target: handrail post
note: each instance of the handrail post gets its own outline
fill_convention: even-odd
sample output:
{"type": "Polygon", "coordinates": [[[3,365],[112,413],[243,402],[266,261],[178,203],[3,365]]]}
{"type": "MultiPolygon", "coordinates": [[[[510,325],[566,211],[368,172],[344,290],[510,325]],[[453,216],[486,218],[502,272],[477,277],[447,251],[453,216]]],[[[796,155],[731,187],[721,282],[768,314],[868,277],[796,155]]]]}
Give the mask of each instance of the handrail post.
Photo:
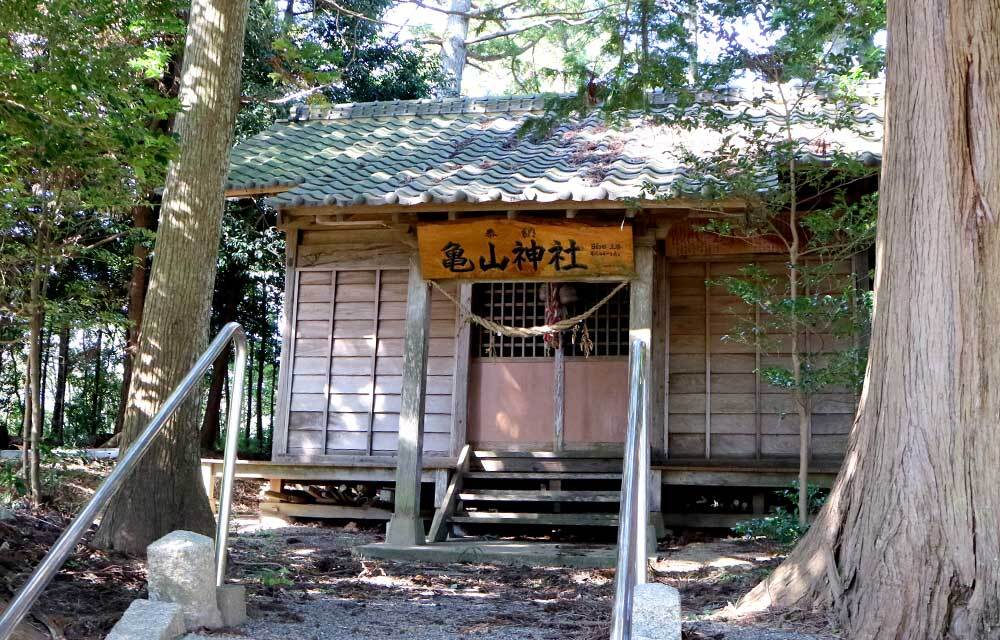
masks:
{"type": "Polygon", "coordinates": [[[647,414],[645,399],[645,362],[647,355],[647,346],[643,340],[634,340],[631,349],[629,373],[630,380],[629,391],[628,430],[624,452],[621,503],[618,536],[618,555],[616,571],[616,585],[611,634],[611,640],[631,640],[633,594],[635,586],[646,582],[647,564],[646,533],[648,517],[648,483],[649,467],[648,436],[646,424],[647,414]]]}
{"type": "MultiPolygon", "coordinates": [[[[219,503],[215,548],[216,587],[220,587],[224,584],[227,565],[227,550],[232,497],[238,448],[238,443],[244,395],[244,383],[247,358],[247,340],[245,334],[241,331],[234,334],[233,339],[235,358],[233,385],[239,392],[232,394],[228,413],[221,492],[219,503]]],[[[209,482],[215,482],[212,477],[209,482]]]]}
{"type": "MultiPolygon", "coordinates": [[[[32,574],[0,616],[0,640],[8,640],[48,584],[74,550],[101,510],[116,495],[161,431],[198,385],[204,375],[232,339],[234,343],[237,357],[236,380],[242,381],[246,363],[246,336],[240,324],[233,322],[225,325],[191,369],[163,403],[159,411],[128,448],[120,452],[118,463],[97,489],[91,499],[63,532],[32,574]]],[[[225,573],[225,552],[240,418],[243,395],[243,384],[238,381],[234,395],[234,407],[230,407],[225,462],[219,526],[216,541],[216,577],[220,587],[225,573]]]]}

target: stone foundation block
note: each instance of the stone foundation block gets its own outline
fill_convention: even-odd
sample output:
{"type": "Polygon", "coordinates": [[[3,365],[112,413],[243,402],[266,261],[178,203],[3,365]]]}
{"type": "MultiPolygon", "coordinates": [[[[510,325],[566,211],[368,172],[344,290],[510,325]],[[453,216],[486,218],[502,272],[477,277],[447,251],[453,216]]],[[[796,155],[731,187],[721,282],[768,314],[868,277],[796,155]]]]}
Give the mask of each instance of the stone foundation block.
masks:
{"type": "Polygon", "coordinates": [[[217,600],[219,609],[221,613],[223,622],[226,627],[236,627],[241,625],[247,621],[246,591],[244,586],[240,585],[224,585],[217,588],[217,600]]]}
{"type": "Polygon", "coordinates": [[[208,537],[188,531],[175,531],[152,543],[147,549],[148,571],[148,589],[150,601],[180,604],[184,614],[184,621],[188,630],[200,628],[219,628],[223,626],[222,616],[218,608],[214,564],[214,542],[208,537]]]}
{"type": "Polygon", "coordinates": [[[186,632],[182,607],[178,604],[166,602],[156,602],[148,600],[134,600],[123,616],[106,637],[106,640],[174,640],[186,632]]]}
{"type": "Polygon", "coordinates": [[[655,583],[648,583],[636,586],[633,598],[633,615],[632,636],[634,640],[681,640],[681,620],[680,599],[678,590],[665,584],[655,583]]]}

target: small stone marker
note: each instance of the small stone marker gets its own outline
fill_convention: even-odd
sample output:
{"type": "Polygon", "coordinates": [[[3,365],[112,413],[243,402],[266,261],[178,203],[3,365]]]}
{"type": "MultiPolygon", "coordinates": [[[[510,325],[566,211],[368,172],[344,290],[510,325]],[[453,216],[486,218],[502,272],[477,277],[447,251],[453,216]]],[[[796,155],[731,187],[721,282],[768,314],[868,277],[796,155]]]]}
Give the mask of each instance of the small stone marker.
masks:
{"type": "Polygon", "coordinates": [[[661,583],[647,583],[636,586],[633,597],[633,610],[632,639],[637,640],[681,640],[680,596],[677,589],[661,583]]]}
{"type": "Polygon", "coordinates": [[[175,603],[163,602],[155,602],[148,600],[134,600],[122,617],[106,637],[106,640],[174,640],[185,633],[184,614],[181,606],[175,603]]]}
{"type": "Polygon", "coordinates": [[[214,542],[208,537],[188,531],[175,531],[154,542],[147,548],[149,597],[151,601],[176,603],[181,606],[184,616],[184,622],[188,631],[203,627],[218,628],[223,627],[223,620],[218,606],[214,562],[214,542]]]}
{"type": "Polygon", "coordinates": [[[246,591],[244,586],[240,585],[224,585],[217,588],[217,597],[218,607],[221,613],[223,622],[225,627],[236,627],[241,625],[248,620],[246,601],[246,591]]]}

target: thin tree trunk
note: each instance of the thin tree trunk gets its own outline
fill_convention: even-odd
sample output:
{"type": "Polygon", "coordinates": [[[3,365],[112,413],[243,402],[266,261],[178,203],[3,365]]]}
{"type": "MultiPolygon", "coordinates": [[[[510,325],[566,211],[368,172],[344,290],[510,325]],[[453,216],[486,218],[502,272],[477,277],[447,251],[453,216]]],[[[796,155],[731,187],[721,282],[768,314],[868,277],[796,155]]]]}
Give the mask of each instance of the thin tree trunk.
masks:
{"type": "MultiPolygon", "coordinates": [[[[278,367],[274,364],[275,358],[272,358],[272,362],[270,370],[269,407],[269,441],[273,442],[274,427],[276,400],[276,392],[277,373],[278,367]]],[[[277,350],[272,340],[271,349],[271,354],[276,353],[277,350]]]]}
{"type": "Polygon", "coordinates": [[[101,388],[103,369],[102,353],[103,347],[103,329],[98,329],[97,331],[93,355],[94,372],[93,379],[94,388],[91,403],[91,435],[95,437],[91,445],[96,445],[96,436],[100,431],[101,416],[103,409],[103,396],[101,388]]]}
{"type": "Polygon", "coordinates": [[[43,436],[44,434],[44,409],[46,406],[46,401],[48,384],[49,366],[51,351],[51,343],[52,335],[51,328],[46,327],[47,322],[43,314],[42,328],[40,336],[41,362],[41,382],[39,396],[40,405],[43,409],[43,436]]]}
{"type": "Polygon", "coordinates": [[[51,427],[52,440],[57,446],[65,443],[65,409],[66,391],[69,368],[69,352],[70,328],[67,323],[60,327],[58,335],[59,339],[56,386],[51,427]]]}
{"type": "MultiPolygon", "coordinates": [[[[236,112],[248,0],[192,0],[180,87],[182,114],[176,122],[180,152],[168,170],[161,207],[161,213],[131,388],[122,433],[122,445],[127,447],[146,426],[166,398],[192,366],[206,345],[223,211],[223,190],[236,112]]],[[[147,545],[170,531],[181,529],[210,534],[215,524],[200,477],[198,425],[198,396],[196,392],[149,450],[128,483],[109,505],[95,538],[96,545],[138,555],[144,552],[147,545]]]]}
{"type": "MultiPolygon", "coordinates": [[[[9,433],[6,420],[0,420],[0,450],[8,449],[10,445],[10,433],[9,433]]],[[[7,351],[7,349],[0,347],[0,371],[4,371],[4,355],[7,351]]],[[[11,361],[12,370],[15,365],[13,354],[11,352],[11,361]]],[[[11,396],[7,396],[8,401],[11,396]]]]}
{"type": "Polygon", "coordinates": [[[30,444],[28,467],[29,494],[33,508],[38,508],[41,503],[42,493],[40,471],[40,452],[39,448],[42,430],[43,408],[40,401],[41,389],[41,335],[43,327],[44,317],[42,302],[43,290],[44,268],[39,257],[36,262],[30,288],[29,351],[29,378],[31,405],[31,427],[28,433],[30,444]]]}
{"type": "Polygon", "coordinates": [[[220,420],[222,399],[226,383],[226,375],[228,371],[229,361],[232,355],[232,348],[229,346],[219,355],[213,364],[212,375],[206,402],[201,432],[201,450],[206,453],[212,452],[216,449],[220,434],[220,420]]]}
{"type": "Polygon", "coordinates": [[[256,400],[256,448],[260,450],[263,439],[263,385],[266,354],[265,345],[265,338],[262,337],[258,345],[257,356],[256,392],[255,396],[256,400]]]}
{"type": "Polygon", "coordinates": [[[1000,428],[1000,338],[995,324],[1000,312],[1000,161],[1000,17],[1000,3],[968,0],[891,0],[888,5],[887,127],[880,193],[877,245],[876,299],[868,373],[844,466],[818,519],[785,563],[743,599],[740,609],[834,607],[848,639],[994,639],[1000,626],[1000,574],[997,570],[997,551],[1000,547],[1000,428]]]}
{"type": "Polygon", "coordinates": [[[466,40],[469,32],[470,20],[468,15],[472,7],[472,0],[452,0],[445,31],[442,38],[441,64],[445,79],[444,91],[446,95],[457,96],[461,94],[462,81],[467,59],[467,51],[466,40]]]}
{"type": "Polygon", "coordinates": [[[30,349],[25,361],[25,374],[23,386],[23,404],[21,434],[21,476],[27,482],[30,476],[30,438],[33,408],[31,386],[31,372],[30,349]]]}
{"type": "MultiPolygon", "coordinates": [[[[132,248],[132,257],[133,261],[128,293],[128,309],[127,344],[123,367],[122,383],[114,429],[114,433],[119,433],[123,425],[131,383],[135,353],[137,353],[146,293],[149,249],[144,242],[136,241],[132,248]]],[[[133,207],[133,230],[151,230],[155,222],[152,208],[147,205],[133,207]]]]}
{"type": "Polygon", "coordinates": [[[248,361],[251,365],[247,367],[246,386],[244,392],[244,397],[246,408],[246,415],[244,425],[244,437],[246,442],[249,443],[251,432],[253,401],[254,367],[253,363],[255,362],[256,354],[256,346],[254,342],[250,342],[249,348],[248,361]]]}

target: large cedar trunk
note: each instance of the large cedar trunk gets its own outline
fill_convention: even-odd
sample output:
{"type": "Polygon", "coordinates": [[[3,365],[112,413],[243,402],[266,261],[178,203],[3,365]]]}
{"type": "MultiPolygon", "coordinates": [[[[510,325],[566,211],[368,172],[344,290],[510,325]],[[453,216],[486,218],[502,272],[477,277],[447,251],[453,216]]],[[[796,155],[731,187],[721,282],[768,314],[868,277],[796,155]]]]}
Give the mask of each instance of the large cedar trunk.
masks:
{"type": "Polygon", "coordinates": [[[854,639],[994,638],[1000,621],[1000,571],[996,570],[1000,528],[1000,430],[997,426],[1000,404],[1000,233],[995,216],[1000,212],[1000,4],[995,0],[895,0],[888,3],[889,61],[887,88],[887,126],[877,239],[876,300],[868,374],[844,466],[818,521],[786,561],[740,603],[744,611],[765,607],[833,606],[845,628],[845,636],[854,639]]]}
{"type": "MultiPolygon", "coordinates": [[[[247,7],[247,0],[193,0],[186,39],[180,94],[182,113],[177,122],[180,152],[167,174],[139,344],[122,434],[122,446],[128,446],[145,427],[206,346],[223,210],[223,191],[237,103],[247,7]]],[[[210,534],[215,524],[199,475],[198,396],[196,392],[148,452],[127,484],[109,505],[94,543],[131,554],[143,554],[148,543],[177,528],[210,534]]]]}

